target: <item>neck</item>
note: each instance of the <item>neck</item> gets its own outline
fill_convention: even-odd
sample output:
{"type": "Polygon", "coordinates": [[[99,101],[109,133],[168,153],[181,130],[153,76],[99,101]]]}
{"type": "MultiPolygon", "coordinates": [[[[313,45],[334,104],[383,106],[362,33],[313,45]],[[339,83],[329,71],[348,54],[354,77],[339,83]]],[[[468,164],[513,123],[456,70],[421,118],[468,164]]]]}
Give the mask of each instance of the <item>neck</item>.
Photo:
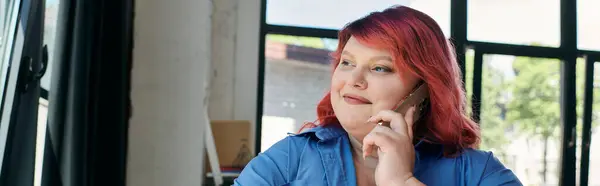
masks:
{"type": "Polygon", "coordinates": [[[351,149],[352,147],[353,156],[356,162],[361,164],[365,166],[366,168],[373,169],[377,166],[378,161],[376,153],[371,156],[369,156],[365,158],[363,158],[362,142],[357,139],[351,135],[349,134],[348,136],[350,141],[351,149]]]}

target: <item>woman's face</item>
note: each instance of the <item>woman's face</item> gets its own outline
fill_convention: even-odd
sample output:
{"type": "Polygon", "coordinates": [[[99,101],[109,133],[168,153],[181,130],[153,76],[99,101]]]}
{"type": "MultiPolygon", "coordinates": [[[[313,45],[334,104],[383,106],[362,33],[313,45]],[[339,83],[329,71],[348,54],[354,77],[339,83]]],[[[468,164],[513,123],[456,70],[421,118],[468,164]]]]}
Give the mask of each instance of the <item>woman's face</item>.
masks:
{"type": "Polygon", "coordinates": [[[370,116],[377,114],[380,110],[389,110],[394,108],[405,96],[409,94],[418,82],[419,79],[404,69],[398,69],[392,60],[392,56],[389,52],[368,47],[360,43],[352,36],[345,46],[338,66],[334,71],[332,78],[331,89],[331,103],[335,113],[342,126],[351,134],[357,138],[361,139],[372,129],[373,125],[367,125],[366,122],[370,116]]]}

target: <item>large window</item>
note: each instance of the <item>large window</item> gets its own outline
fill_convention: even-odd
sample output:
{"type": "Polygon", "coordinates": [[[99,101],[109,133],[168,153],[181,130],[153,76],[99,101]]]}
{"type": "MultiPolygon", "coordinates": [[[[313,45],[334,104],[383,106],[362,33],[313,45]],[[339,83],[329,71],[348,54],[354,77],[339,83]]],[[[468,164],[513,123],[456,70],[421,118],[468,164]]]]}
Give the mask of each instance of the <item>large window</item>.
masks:
{"type": "Polygon", "coordinates": [[[597,74],[591,82],[585,74],[588,70],[582,59],[586,56],[600,56],[600,36],[599,12],[595,11],[600,5],[597,0],[514,0],[500,1],[478,0],[407,0],[401,1],[377,0],[370,3],[354,3],[346,1],[298,1],[264,0],[266,26],[262,33],[265,37],[265,55],[261,65],[265,73],[260,76],[264,81],[263,104],[258,113],[263,115],[258,122],[263,142],[258,153],[285,136],[283,132],[295,132],[304,122],[316,120],[315,106],[328,87],[318,85],[312,91],[301,88],[304,81],[327,83],[329,71],[325,64],[320,67],[310,60],[326,58],[325,52],[335,50],[335,40],[326,40],[322,38],[335,39],[338,30],[348,22],[361,17],[372,11],[384,9],[394,4],[406,5],[427,13],[437,21],[446,35],[451,38],[457,48],[457,58],[464,69],[469,114],[480,124],[482,135],[481,149],[493,151],[505,165],[512,169],[525,185],[592,185],[600,183],[593,175],[598,173],[598,124],[598,99],[585,99],[583,87],[593,86],[593,95],[598,94],[597,74]],[[300,48],[305,52],[301,56],[314,56],[291,60],[289,47],[300,48]],[[591,134],[590,150],[585,152],[583,141],[587,133],[591,134]],[[580,179],[581,175],[589,175],[586,183],[580,179]],[[592,119],[585,120],[586,113],[591,113],[592,119]],[[285,74],[284,67],[294,71],[285,74]],[[593,105],[593,109],[583,106],[587,104],[593,105]],[[273,52],[277,50],[289,52],[273,52]]]}

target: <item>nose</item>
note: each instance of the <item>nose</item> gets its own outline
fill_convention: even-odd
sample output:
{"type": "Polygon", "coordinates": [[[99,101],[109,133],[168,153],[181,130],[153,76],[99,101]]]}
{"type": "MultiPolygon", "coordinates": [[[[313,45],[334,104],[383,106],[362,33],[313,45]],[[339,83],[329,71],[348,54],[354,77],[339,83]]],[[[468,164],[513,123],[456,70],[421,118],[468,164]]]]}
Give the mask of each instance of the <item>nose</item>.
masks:
{"type": "Polygon", "coordinates": [[[347,85],[352,86],[358,89],[366,89],[368,85],[363,73],[357,68],[355,68],[351,74],[351,75],[348,81],[347,80],[347,85]]]}

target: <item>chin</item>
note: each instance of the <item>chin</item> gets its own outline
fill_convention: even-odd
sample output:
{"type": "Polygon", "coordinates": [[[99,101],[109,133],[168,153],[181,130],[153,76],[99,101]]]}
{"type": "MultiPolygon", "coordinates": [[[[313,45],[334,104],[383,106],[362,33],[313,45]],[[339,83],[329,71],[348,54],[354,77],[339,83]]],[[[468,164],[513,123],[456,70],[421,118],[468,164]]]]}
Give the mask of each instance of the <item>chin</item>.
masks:
{"type": "Polygon", "coordinates": [[[336,114],[340,123],[344,128],[348,129],[361,128],[361,126],[366,126],[366,121],[371,117],[367,114],[350,113],[346,113],[344,114],[336,114]]]}

